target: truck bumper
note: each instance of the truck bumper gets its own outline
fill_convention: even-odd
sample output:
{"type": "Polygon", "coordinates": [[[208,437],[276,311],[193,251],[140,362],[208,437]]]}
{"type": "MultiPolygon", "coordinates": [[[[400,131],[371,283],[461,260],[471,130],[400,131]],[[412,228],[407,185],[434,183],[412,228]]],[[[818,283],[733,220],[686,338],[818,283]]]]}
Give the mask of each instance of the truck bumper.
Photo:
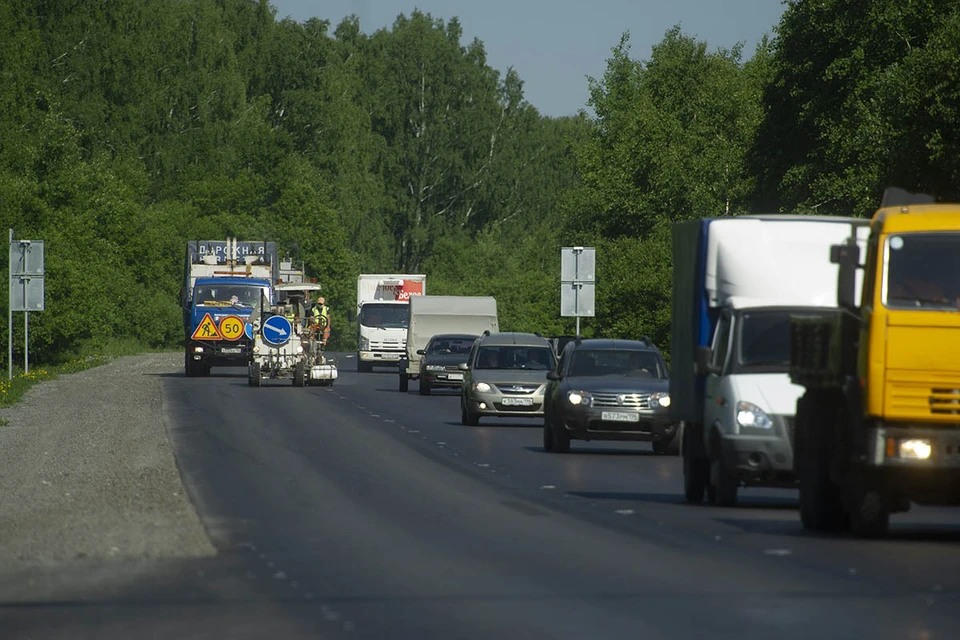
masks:
{"type": "Polygon", "coordinates": [[[786,438],[776,435],[756,435],[732,434],[723,436],[720,441],[721,454],[728,470],[743,481],[759,484],[767,484],[771,486],[792,485],[796,480],[793,464],[793,453],[790,443],[786,438]]]}
{"type": "Polygon", "coordinates": [[[359,351],[359,360],[366,363],[375,364],[381,363],[390,364],[399,363],[405,352],[401,351],[394,352],[382,351],[359,351]]]}
{"type": "Polygon", "coordinates": [[[188,343],[187,350],[194,362],[200,362],[207,366],[247,366],[252,356],[252,349],[250,344],[244,344],[233,342],[221,344],[216,342],[203,342],[193,341],[188,343]]]}

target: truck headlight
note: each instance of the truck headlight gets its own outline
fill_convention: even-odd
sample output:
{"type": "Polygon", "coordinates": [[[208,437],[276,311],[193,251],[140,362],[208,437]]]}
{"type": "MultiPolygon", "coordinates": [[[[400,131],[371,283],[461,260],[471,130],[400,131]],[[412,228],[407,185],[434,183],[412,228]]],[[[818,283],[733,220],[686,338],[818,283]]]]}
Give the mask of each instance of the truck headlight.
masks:
{"type": "Polygon", "coordinates": [[[661,392],[651,394],[650,398],[651,404],[651,408],[655,408],[660,407],[665,408],[669,407],[671,402],[670,398],[669,393],[661,392]]]}
{"type": "Polygon", "coordinates": [[[736,420],[739,426],[746,428],[762,429],[767,430],[772,428],[773,423],[769,416],[759,407],[751,402],[739,401],[736,406],[736,420]]]}
{"type": "Polygon", "coordinates": [[[195,347],[194,348],[194,352],[197,353],[203,353],[204,349],[202,346],[197,346],[195,347]]]}
{"type": "Polygon", "coordinates": [[[487,383],[483,382],[479,382],[472,384],[475,391],[483,393],[484,392],[488,392],[491,390],[491,386],[487,383]]]}
{"type": "Polygon", "coordinates": [[[577,406],[583,406],[587,407],[591,405],[591,396],[588,392],[571,390],[567,393],[567,399],[570,404],[577,406]]]}
{"type": "Polygon", "coordinates": [[[908,439],[899,441],[899,458],[925,460],[930,458],[932,451],[932,445],[930,440],[926,439],[908,439]]]}
{"type": "Polygon", "coordinates": [[[370,339],[362,335],[359,340],[359,350],[364,351],[369,350],[370,346],[370,339]]]}

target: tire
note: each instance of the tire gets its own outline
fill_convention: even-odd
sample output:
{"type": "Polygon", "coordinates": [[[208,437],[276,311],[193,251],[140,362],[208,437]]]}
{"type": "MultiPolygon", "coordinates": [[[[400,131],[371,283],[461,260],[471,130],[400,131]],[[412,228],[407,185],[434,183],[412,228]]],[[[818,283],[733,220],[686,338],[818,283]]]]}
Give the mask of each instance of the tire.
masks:
{"type": "Polygon", "coordinates": [[[399,392],[404,393],[408,392],[409,381],[409,377],[405,374],[401,373],[399,376],[399,392]]]}
{"type": "Polygon", "coordinates": [[[798,401],[796,417],[794,465],[799,487],[800,517],[804,528],[815,531],[832,532],[842,531],[847,525],[847,519],[843,505],[841,489],[829,478],[829,437],[836,421],[830,418],[833,413],[826,405],[827,395],[805,393],[798,401]]]}
{"type": "Polygon", "coordinates": [[[479,416],[469,411],[465,399],[461,396],[461,423],[466,426],[479,426],[479,416]]]}
{"type": "Polygon", "coordinates": [[[253,362],[249,365],[248,372],[248,384],[252,387],[261,387],[261,370],[259,362],[253,362]]]}
{"type": "Polygon", "coordinates": [[[305,387],[306,375],[305,364],[302,360],[296,363],[294,368],[293,381],[293,385],[296,387],[305,387]]]}
{"type": "Polygon", "coordinates": [[[184,358],[184,373],[186,377],[194,377],[197,375],[196,368],[192,359],[190,351],[186,351],[184,358]]]}
{"type": "Polygon", "coordinates": [[[553,433],[554,443],[554,452],[559,453],[569,453],[571,449],[571,438],[569,433],[561,427],[557,427],[554,422],[551,427],[553,433]]]}
{"type": "Polygon", "coordinates": [[[544,420],[542,437],[543,443],[543,450],[546,452],[553,452],[555,449],[555,441],[552,427],[550,425],[546,417],[544,420]]]}
{"type": "Polygon", "coordinates": [[[419,382],[419,394],[423,396],[427,396],[431,395],[431,387],[428,381],[422,378],[421,378],[419,382]]]}
{"type": "Polygon", "coordinates": [[[707,492],[710,502],[717,506],[724,507],[736,506],[739,481],[730,472],[721,452],[718,457],[710,461],[710,480],[707,487],[707,492]]]}
{"type": "Polygon", "coordinates": [[[702,427],[698,424],[691,425],[683,424],[680,431],[680,437],[682,444],[684,491],[685,498],[688,503],[699,504],[703,502],[709,480],[710,471],[709,460],[696,454],[703,445],[695,446],[692,440],[702,434],[702,427]]]}

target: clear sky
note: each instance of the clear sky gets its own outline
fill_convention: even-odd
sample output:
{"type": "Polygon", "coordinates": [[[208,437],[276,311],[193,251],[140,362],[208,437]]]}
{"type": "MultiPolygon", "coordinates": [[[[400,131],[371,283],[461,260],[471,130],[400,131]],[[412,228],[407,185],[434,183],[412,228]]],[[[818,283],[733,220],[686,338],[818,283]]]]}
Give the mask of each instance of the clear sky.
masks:
{"type": "Polygon", "coordinates": [[[586,75],[598,78],[603,75],[611,51],[624,31],[630,31],[631,58],[647,60],[653,46],[662,40],[666,31],[677,23],[686,34],[707,42],[711,49],[730,48],[738,42],[745,43],[744,58],[751,56],[759,39],[766,33],[772,34],[785,8],[780,0],[269,0],[277,10],[277,20],[288,17],[301,23],[312,16],[328,20],[335,26],[346,16],[354,13],[359,17],[361,29],[367,33],[391,27],[398,14],[409,14],[416,8],[437,18],[459,17],[464,33],[464,45],[476,37],[484,43],[490,66],[503,72],[512,65],[524,82],[524,97],[543,114],[550,116],[572,115],[585,106],[588,95],[586,75]]]}

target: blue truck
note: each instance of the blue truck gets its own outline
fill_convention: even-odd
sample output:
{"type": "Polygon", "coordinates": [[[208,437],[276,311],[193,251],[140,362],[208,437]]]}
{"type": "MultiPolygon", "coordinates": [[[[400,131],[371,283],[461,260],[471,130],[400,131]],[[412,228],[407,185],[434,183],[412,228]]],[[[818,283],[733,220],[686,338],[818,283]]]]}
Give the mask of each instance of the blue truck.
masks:
{"type": "Polygon", "coordinates": [[[231,238],[224,241],[192,241],[187,244],[182,292],[181,296],[185,339],[184,369],[187,377],[207,376],[213,366],[247,366],[251,359],[254,330],[262,309],[274,302],[273,286],[279,275],[276,242],[240,241],[231,238]]]}

